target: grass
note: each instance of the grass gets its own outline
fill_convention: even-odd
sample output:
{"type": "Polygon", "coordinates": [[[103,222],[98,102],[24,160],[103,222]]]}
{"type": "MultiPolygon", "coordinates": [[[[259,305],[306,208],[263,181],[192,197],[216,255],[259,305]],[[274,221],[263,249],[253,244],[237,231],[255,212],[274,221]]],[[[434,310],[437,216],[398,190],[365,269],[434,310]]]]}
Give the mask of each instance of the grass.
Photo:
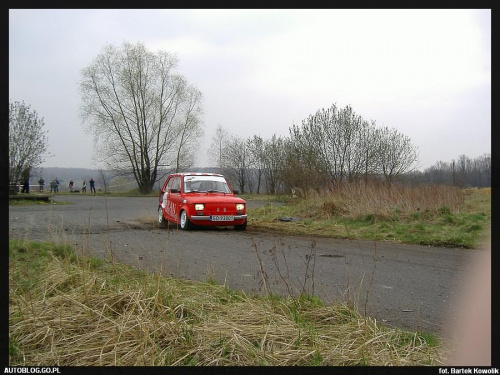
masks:
{"type": "Polygon", "coordinates": [[[49,200],[28,199],[10,199],[9,201],[9,205],[59,205],[63,205],[68,204],[67,202],[57,201],[49,199],[49,200]]]}
{"type": "Polygon", "coordinates": [[[289,200],[283,205],[268,204],[263,207],[249,210],[249,230],[276,232],[292,235],[302,235],[352,239],[359,239],[383,241],[393,241],[413,244],[452,247],[472,248],[478,245],[491,221],[491,189],[472,189],[462,190],[454,187],[436,186],[410,187],[395,187],[388,189],[384,186],[358,184],[340,188],[330,193],[316,194],[304,199],[289,200]],[[301,218],[297,221],[289,222],[278,221],[283,217],[301,218]]]}
{"type": "Polygon", "coordinates": [[[278,194],[274,195],[270,194],[266,194],[246,193],[247,194],[242,194],[236,195],[239,197],[247,201],[255,200],[256,201],[262,201],[271,203],[276,202],[280,202],[284,203],[293,201],[293,198],[289,195],[278,194]]]}
{"type": "Polygon", "coordinates": [[[101,366],[108,365],[131,366],[249,366],[260,365],[283,366],[370,366],[443,365],[445,359],[438,339],[433,335],[385,327],[343,304],[325,305],[315,297],[285,298],[274,295],[254,296],[230,290],[213,282],[198,282],[176,279],[136,270],[130,267],[79,255],[69,246],[9,240],[9,366],[101,366]]]}

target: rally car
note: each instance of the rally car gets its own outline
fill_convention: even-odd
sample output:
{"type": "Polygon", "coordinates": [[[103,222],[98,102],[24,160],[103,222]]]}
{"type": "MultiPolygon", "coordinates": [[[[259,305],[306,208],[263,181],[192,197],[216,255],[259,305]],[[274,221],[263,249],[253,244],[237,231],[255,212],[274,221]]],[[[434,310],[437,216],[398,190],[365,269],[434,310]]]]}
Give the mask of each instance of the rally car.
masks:
{"type": "Polygon", "coordinates": [[[168,175],[159,193],[158,220],[160,227],[167,227],[169,222],[177,224],[182,230],[188,230],[198,226],[233,226],[237,230],[245,230],[247,226],[246,201],[236,196],[229,183],[223,175],[212,173],[174,173],[168,175]]]}

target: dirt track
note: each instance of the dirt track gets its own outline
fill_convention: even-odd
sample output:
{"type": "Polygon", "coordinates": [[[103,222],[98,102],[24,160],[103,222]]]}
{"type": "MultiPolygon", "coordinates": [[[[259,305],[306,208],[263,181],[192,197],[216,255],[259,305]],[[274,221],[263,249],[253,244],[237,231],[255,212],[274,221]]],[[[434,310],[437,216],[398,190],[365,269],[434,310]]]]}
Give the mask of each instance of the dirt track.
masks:
{"type": "Polygon", "coordinates": [[[159,271],[165,274],[199,280],[212,279],[233,289],[259,293],[265,293],[264,279],[272,293],[314,293],[326,302],[341,301],[355,303],[360,311],[376,318],[379,322],[405,328],[434,332],[441,336],[452,337],[447,326],[456,319],[457,296],[463,288],[460,281],[466,278],[468,267],[478,259],[479,250],[439,248],[388,243],[295,237],[282,237],[252,232],[238,232],[231,229],[205,229],[186,232],[175,229],[161,230],[154,225],[157,213],[157,198],[128,198],[73,195],[58,196],[56,200],[72,202],[68,205],[49,205],[9,206],[9,236],[45,241],[74,243],[77,249],[101,257],[128,264],[149,271],[159,271]],[[261,269],[267,277],[262,277],[261,269]]]}

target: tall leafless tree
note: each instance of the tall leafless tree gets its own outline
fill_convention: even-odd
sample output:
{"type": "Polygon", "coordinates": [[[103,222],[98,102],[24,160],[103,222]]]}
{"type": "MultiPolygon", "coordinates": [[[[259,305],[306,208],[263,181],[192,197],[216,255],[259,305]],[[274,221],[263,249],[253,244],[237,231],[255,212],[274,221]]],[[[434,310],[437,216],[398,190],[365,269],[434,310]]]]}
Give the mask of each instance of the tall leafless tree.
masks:
{"type": "Polygon", "coordinates": [[[43,118],[39,117],[38,113],[23,102],[14,101],[9,103],[9,184],[17,184],[24,170],[28,169],[32,170],[38,167],[45,161],[44,156],[46,154],[48,143],[48,131],[44,130],[45,123],[43,118]]]}
{"type": "Polygon", "coordinates": [[[229,143],[231,139],[231,134],[219,124],[217,127],[210,146],[208,152],[210,159],[215,165],[219,169],[219,173],[224,173],[228,162],[227,148],[229,143]]]}
{"type": "Polygon", "coordinates": [[[282,137],[273,134],[273,136],[269,139],[264,141],[263,150],[263,171],[265,179],[267,192],[273,194],[280,192],[283,187],[283,172],[285,161],[285,148],[286,140],[282,137]]]}
{"type": "Polygon", "coordinates": [[[301,188],[306,194],[311,190],[317,190],[320,186],[324,187],[325,178],[324,167],[318,146],[315,142],[314,135],[294,125],[290,130],[290,137],[284,141],[284,163],[281,169],[281,176],[283,183],[283,188],[288,192],[293,188],[301,188]]]}
{"type": "Polygon", "coordinates": [[[246,141],[228,131],[219,124],[212,139],[212,142],[208,151],[209,156],[221,173],[225,174],[228,179],[239,187],[241,193],[245,193],[245,191],[249,186],[251,160],[251,156],[246,141]]]}
{"type": "Polygon", "coordinates": [[[248,150],[246,141],[237,136],[233,135],[226,148],[227,152],[227,162],[225,165],[225,172],[231,180],[236,181],[241,193],[245,193],[249,185],[250,174],[249,176],[251,158],[249,150],[248,150]]]}
{"type": "Polygon", "coordinates": [[[81,74],[80,89],[82,100],[81,115],[87,130],[95,135],[96,142],[95,159],[103,163],[119,175],[132,175],[138,183],[140,193],[147,194],[152,190],[156,181],[159,169],[169,165],[178,170],[193,154],[185,149],[200,136],[201,94],[180,75],[174,73],[178,60],[166,51],[149,52],[142,43],[133,44],[124,43],[121,49],[108,44],[102,51],[81,74]]]}
{"type": "Polygon", "coordinates": [[[198,90],[193,87],[188,87],[185,91],[185,105],[181,107],[181,111],[185,111],[180,115],[179,130],[179,141],[177,147],[177,151],[175,171],[179,172],[184,169],[188,169],[194,166],[198,149],[197,142],[203,135],[203,129],[200,125],[201,117],[203,113],[202,108],[200,104],[202,95],[198,90]]]}
{"type": "Polygon", "coordinates": [[[250,162],[249,164],[252,172],[252,177],[256,177],[249,180],[251,181],[256,180],[257,187],[256,188],[256,193],[259,194],[261,187],[263,178],[264,160],[265,157],[264,152],[264,140],[259,136],[255,135],[247,139],[246,144],[250,157],[250,162]]]}

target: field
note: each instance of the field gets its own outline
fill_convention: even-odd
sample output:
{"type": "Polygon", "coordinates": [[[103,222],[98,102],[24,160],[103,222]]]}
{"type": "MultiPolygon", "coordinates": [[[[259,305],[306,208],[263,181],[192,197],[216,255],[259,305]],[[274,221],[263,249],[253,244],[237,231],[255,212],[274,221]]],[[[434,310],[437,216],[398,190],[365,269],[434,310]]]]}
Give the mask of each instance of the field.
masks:
{"type": "Polygon", "coordinates": [[[192,282],[134,270],[127,266],[79,256],[69,247],[10,240],[9,248],[9,365],[14,366],[212,366],[240,366],[271,365],[275,366],[442,365],[445,358],[438,339],[433,335],[386,328],[342,304],[327,306],[314,297],[286,298],[275,296],[259,297],[233,291],[211,282],[192,282]]]}
{"type": "MultiPolygon", "coordinates": [[[[260,365],[293,366],[407,366],[439,366],[447,363],[449,353],[439,338],[431,334],[384,327],[378,321],[362,315],[350,306],[342,304],[326,305],[314,296],[280,297],[275,295],[255,296],[233,291],[210,280],[199,282],[175,279],[161,274],[141,272],[123,265],[77,254],[70,246],[15,240],[9,240],[9,366],[73,366],[77,365],[162,366],[249,366],[260,365]]],[[[305,235],[368,239],[456,247],[474,248],[489,229],[491,218],[491,189],[461,189],[446,187],[431,187],[390,189],[374,186],[351,186],[349,190],[319,195],[311,194],[305,198],[277,197],[257,195],[243,196],[248,200],[267,200],[269,204],[249,211],[249,230],[305,235]]]]}
{"type": "MultiPolygon", "coordinates": [[[[249,226],[252,230],[285,233],[291,235],[319,236],[350,239],[360,239],[436,246],[472,248],[478,245],[489,228],[491,221],[491,189],[461,189],[447,186],[395,187],[389,189],[382,185],[368,185],[348,185],[331,193],[315,194],[306,198],[298,198],[282,197],[282,204],[277,204],[271,201],[263,207],[249,211],[249,226]]],[[[254,199],[253,195],[246,199],[254,199]]]]}

